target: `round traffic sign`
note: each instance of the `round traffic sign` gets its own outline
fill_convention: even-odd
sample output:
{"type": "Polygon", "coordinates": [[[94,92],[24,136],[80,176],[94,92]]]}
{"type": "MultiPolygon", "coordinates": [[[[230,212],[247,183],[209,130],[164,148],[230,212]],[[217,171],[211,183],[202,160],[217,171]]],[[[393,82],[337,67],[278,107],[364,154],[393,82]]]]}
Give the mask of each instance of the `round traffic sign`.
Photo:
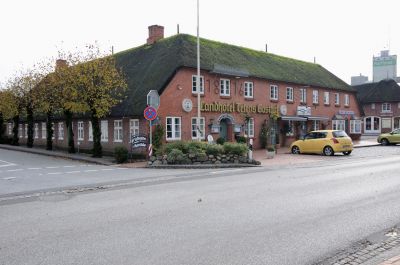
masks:
{"type": "Polygon", "coordinates": [[[152,120],[156,119],[157,115],[157,112],[155,108],[151,106],[147,106],[144,111],[144,116],[146,120],[152,121],[152,120]]]}

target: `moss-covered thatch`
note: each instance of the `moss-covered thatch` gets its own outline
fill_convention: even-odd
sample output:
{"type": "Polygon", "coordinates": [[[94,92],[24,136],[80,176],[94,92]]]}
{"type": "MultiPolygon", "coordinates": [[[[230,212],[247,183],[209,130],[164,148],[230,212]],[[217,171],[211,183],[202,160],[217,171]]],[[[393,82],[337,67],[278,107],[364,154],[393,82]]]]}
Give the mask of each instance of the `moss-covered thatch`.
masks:
{"type": "MultiPolygon", "coordinates": [[[[159,41],[152,45],[145,45],[115,54],[118,66],[122,68],[126,76],[128,85],[127,98],[119,105],[114,108],[111,115],[116,116],[142,115],[146,102],[146,95],[149,90],[158,90],[160,95],[177,70],[182,67],[196,68],[196,37],[184,34],[179,34],[159,41]]],[[[351,87],[320,65],[297,60],[264,52],[204,39],[201,39],[201,68],[210,72],[229,73],[272,80],[304,85],[350,91],[354,91],[351,87]]]]}

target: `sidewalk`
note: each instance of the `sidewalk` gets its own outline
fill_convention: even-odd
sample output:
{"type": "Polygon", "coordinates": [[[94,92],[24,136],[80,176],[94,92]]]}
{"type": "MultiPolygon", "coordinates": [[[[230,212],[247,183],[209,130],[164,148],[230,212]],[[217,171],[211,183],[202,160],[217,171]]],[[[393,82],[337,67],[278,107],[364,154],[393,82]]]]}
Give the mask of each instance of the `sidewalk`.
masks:
{"type": "Polygon", "coordinates": [[[384,262],[379,264],[380,265],[400,265],[400,256],[395,256],[397,257],[394,257],[384,262]]]}

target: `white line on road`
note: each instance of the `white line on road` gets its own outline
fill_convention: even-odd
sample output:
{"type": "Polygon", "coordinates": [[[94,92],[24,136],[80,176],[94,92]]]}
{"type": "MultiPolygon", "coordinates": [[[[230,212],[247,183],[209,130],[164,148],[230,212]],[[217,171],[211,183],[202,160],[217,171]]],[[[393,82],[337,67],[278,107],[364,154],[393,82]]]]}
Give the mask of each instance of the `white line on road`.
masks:
{"type": "Polygon", "coordinates": [[[3,178],[3,180],[9,180],[17,178],[15,177],[5,177],[7,178],[3,178]]]}
{"type": "Polygon", "coordinates": [[[106,168],[104,169],[100,169],[103,171],[111,171],[115,169],[110,168],[106,168]]]}
{"type": "Polygon", "coordinates": [[[55,169],[60,167],[51,166],[50,167],[46,167],[46,169],[55,169]]]}
{"type": "Polygon", "coordinates": [[[63,173],[61,172],[53,172],[49,173],[46,174],[50,175],[59,175],[63,173]]]}
{"type": "Polygon", "coordinates": [[[7,170],[6,172],[12,172],[21,171],[24,169],[15,169],[11,170],[7,170]]]}
{"type": "Polygon", "coordinates": [[[65,174],[70,174],[81,173],[81,171],[68,171],[70,172],[65,172],[65,174]]]}
{"type": "Polygon", "coordinates": [[[99,170],[85,170],[82,172],[97,172],[99,170]]]}
{"type": "Polygon", "coordinates": [[[238,171],[242,171],[244,169],[233,169],[229,170],[225,170],[215,171],[210,172],[210,174],[214,174],[225,173],[238,171]]]}
{"type": "Polygon", "coordinates": [[[62,166],[65,168],[72,168],[77,166],[74,165],[70,165],[66,166],[62,166]]]}
{"type": "Polygon", "coordinates": [[[2,167],[15,166],[16,164],[6,161],[2,160],[0,160],[0,162],[5,163],[5,165],[0,165],[0,167],[2,167]]]}
{"type": "Polygon", "coordinates": [[[43,168],[41,168],[26,168],[29,170],[39,170],[43,168]]]}

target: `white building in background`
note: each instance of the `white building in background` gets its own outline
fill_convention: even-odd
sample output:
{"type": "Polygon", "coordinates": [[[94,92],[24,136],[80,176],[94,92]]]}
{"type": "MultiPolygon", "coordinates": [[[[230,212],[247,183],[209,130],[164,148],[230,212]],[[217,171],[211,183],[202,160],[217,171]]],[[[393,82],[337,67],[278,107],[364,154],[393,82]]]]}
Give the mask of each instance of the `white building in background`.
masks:
{"type": "Polygon", "coordinates": [[[373,58],[373,82],[378,82],[385,79],[392,79],[396,80],[397,78],[397,55],[389,55],[389,50],[385,50],[381,51],[380,56],[375,57],[374,55],[373,58]]]}
{"type": "Polygon", "coordinates": [[[352,76],[351,79],[351,85],[354,86],[363,84],[368,83],[368,76],[363,76],[360,72],[360,75],[358,76],[352,76]]]}

